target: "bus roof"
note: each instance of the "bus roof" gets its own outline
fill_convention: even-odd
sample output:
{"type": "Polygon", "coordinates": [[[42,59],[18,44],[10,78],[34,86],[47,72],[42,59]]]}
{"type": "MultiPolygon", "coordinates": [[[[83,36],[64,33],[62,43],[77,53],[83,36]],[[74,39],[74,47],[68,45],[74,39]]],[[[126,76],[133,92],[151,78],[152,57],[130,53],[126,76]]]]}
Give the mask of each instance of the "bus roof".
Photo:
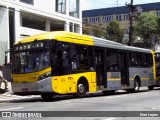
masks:
{"type": "Polygon", "coordinates": [[[145,52],[150,53],[151,51],[152,50],[141,48],[129,46],[119,43],[104,39],[96,37],[85,35],[80,34],[76,33],[69,32],[63,31],[56,31],[52,32],[46,32],[36,35],[35,35],[28,37],[22,39],[16,43],[15,44],[31,42],[35,40],[54,40],[68,42],[87,45],[92,45],[102,47],[114,48],[124,50],[134,51],[145,52]]]}
{"type": "Polygon", "coordinates": [[[124,50],[134,51],[138,52],[136,51],[141,52],[151,53],[151,51],[154,52],[152,50],[148,49],[135,47],[131,46],[129,46],[119,43],[104,39],[96,37],[92,37],[94,45],[97,46],[105,47],[110,48],[114,48],[124,50]]]}
{"type": "Polygon", "coordinates": [[[39,34],[27,37],[22,39],[16,43],[14,44],[24,43],[31,42],[35,40],[54,40],[67,42],[76,43],[80,44],[93,45],[93,41],[91,37],[89,36],[76,33],[69,32],[63,31],[55,31],[53,32],[46,32],[39,34]]]}

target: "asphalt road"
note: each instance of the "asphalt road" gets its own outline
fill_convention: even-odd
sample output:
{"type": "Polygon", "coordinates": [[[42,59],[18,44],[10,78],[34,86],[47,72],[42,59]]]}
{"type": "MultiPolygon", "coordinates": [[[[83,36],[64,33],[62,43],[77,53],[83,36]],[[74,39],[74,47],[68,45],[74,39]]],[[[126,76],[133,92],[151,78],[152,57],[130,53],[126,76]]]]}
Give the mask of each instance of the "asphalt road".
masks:
{"type": "MultiPolygon", "coordinates": [[[[39,97],[28,99],[10,101],[2,103],[0,103],[0,111],[4,112],[11,112],[11,113],[13,117],[12,118],[8,118],[6,119],[18,120],[23,118],[20,117],[25,117],[24,120],[30,120],[34,118],[27,118],[29,117],[27,116],[32,117],[37,115],[38,117],[42,116],[42,118],[38,118],[36,119],[41,119],[70,120],[70,119],[77,120],[111,120],[159,120],[160,118],[160,89],[157,89],[149,92],[147,88],[145,90],[145,88],[138,93],[131,93],[129,94],[123,91],[116,92],[115,94],[111,95],[103,96],[102,93],[95,93],[89,94],[84,98],[79,98],[77,99],[71,96],[55,96],[52,101],[48,102],[45,102],[39,97]],[[20,115],[17,118],[16,115],[20,115]],[[50,116],[56,116],[54,117],[49,117],[50,116]],[[45,111],[50,111],[48,112],[43,112],[45,111]],[[55,112],[55,111],[59,111],[60,112],[55,112]],[[82,117],[77,117],[77,116],[81,116],[82,117]],[[48,117],[44,117],[44,116],[48,116],[48,117]],[[76,111],[81,111],[79,112],[76,111]],[[112,111],[110,112],[107,111],[112,111]]],[[[4,117],[6,113],[3,113],[4,117]]]]}

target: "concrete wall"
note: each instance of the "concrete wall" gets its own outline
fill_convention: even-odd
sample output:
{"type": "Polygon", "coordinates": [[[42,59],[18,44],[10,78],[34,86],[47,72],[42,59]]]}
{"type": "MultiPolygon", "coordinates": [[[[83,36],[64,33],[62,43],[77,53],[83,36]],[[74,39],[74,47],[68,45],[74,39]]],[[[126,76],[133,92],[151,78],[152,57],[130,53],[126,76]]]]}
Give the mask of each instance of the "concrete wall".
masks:
{"type": "Polygon", "coordinates": [[[0,65],[3,65],[5,61],[5,52],[8,48],[9,44],[8,46],[9,42],[8,44],[9,38],[9,29],[8,25],[9,27],[8,15],[9,17],[8,13],[8,9],[4,8],[0,8],[0,65]]]}
{"type": "Polygon", "coordinates": [[[55,12],[55,0],[34,0],[34,6],[39,9],[45,11],[53,13],[55,12]]]}

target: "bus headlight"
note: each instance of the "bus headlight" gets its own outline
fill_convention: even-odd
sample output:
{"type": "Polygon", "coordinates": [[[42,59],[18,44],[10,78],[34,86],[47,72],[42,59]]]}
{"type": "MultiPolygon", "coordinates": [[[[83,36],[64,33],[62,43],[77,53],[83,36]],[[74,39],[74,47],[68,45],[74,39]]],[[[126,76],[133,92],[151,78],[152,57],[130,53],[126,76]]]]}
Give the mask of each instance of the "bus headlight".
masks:
{"type": "Polygon", "coordinates": [[[51,72],[46,72],[48,73],[43,74],[38,77],[38,80],[41,80],[46,78],[51,77],[51,72]]]}

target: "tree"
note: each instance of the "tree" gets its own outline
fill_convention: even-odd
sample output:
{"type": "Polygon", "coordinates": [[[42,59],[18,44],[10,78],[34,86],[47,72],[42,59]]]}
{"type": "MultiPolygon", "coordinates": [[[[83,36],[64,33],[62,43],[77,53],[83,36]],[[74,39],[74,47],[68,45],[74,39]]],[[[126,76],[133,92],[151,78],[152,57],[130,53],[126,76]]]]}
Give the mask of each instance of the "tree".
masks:
{"type": "Polygon", "coordinates": [[[88,25],[85,27],[83,27],[82,33],[87,35],[91,35],[91,34],[96,37],[105,38],[106,34],[106,33],[105,29],[100,26],[102,25],[88,25]]]}
{"type": "Polygon", "coordinates": [[[83,27],[82,32],[83,34],[88,35],[89,35],[89,28],[85,27],[83,27]]]}
{"type": "Polygon", "coordinates": [[[106,34],[105,30],[104,32],[105,29],[104,29],[99,26],[94,25],[92,28],[92,32],[95,37],[104,38],[105,38],[106,34]]]}
{"type": "Polygon", "coordinates": [[[123,36],[123,31],[120,29],[119,24],[117,21],[112,21],[108,24],[107,29],[107,34],[106,38],[113,41],[120,42],[121,44],[123,36]]]}
{"type": "Polygon", "coordinates": [[[149,48],[153,47],[152,46],[152,38],[157,35],[157,27],[158,25],[157,20],[157,16],[156,16],[152,14],[146,13],[142,13],[144,14],[141,14],[136,23],[134,31],[134,35],[136,35],[133,37],[138,36],[141,38],[141,44],[135,44],[135,46],[149,48]]]}
{"type": "Polygon", "coordinates": [[[156,39],[157,41],[155,42],[160,43],[160,17],[157,17],[157,32],[156,30],[157,37],[156,35],[157,38],[156,39]]]}

